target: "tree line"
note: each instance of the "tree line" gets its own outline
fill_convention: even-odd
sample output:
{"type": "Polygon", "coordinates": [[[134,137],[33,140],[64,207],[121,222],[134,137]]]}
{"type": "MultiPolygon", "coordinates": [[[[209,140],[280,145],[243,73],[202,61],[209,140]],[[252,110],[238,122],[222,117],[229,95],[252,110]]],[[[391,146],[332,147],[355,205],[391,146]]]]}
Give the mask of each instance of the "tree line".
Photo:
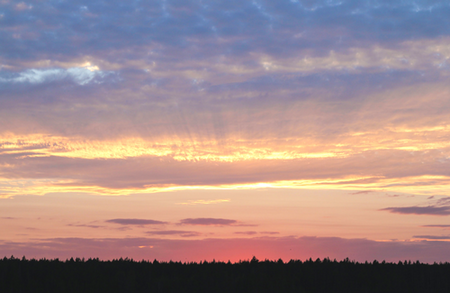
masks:
{"type": "Polygon", "coordinates": [[[104,261],[97,259],[70,259],[62,261],[58,259],[36,259],[16,258],[12,257],[0,259],[0,292],[5,293],[36,292],[153,292],[218,292],[304,292],[308,293],[321,292],[450,292],[450,263],[442,263],[426,264],[418,262],[405,261],[396,263],[382,262],[377,261],[361,263],[345,259],[340,261],[327,259],[291,260],[287,262],[267,260],[261,261],[255,258],[235,263],[227,262],[206,261],[185,263],[180,262],[136,261],[129,258],[104,261]]]}

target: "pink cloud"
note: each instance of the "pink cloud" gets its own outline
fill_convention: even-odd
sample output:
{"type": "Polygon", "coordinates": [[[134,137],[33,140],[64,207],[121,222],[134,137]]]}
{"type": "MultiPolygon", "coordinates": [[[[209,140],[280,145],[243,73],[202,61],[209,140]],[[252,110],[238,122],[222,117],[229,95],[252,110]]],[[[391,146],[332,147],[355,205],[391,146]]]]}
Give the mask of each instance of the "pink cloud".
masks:
{"type": "Polygon", "coordinates": [[[239,235],[255,235],[258,233],[255,231],[240,231],[238,232],[234,232],[234,234],[239,235]]]}

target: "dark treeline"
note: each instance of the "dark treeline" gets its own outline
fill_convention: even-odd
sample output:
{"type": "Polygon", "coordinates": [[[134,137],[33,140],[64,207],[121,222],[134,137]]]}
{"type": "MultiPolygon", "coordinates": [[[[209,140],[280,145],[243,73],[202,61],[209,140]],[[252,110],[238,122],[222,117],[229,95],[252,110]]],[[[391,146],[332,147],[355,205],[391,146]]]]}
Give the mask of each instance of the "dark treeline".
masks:
{"type": "Polygon", "coordinates": [[[184,263],[179,262],[137,261],[130,259],[122,259],[110,261],[101,261],[97,259],[71,259],[66,261],[42,259],[6,258],[0,259],[0,292],[4,293],[15,292],[131,292],[279,292],[422,292],[450,292],[450,263],[428,264],[407,261],[395,263],[378,262],[360,263],[347,259],[340,261],[325,259],[309,260],[305,261],[293,260],[285,263],[281,260],[275,261],[259,261],[255,258],[249,261],[241,261],[237,263],[214,262],[184,263]]]}

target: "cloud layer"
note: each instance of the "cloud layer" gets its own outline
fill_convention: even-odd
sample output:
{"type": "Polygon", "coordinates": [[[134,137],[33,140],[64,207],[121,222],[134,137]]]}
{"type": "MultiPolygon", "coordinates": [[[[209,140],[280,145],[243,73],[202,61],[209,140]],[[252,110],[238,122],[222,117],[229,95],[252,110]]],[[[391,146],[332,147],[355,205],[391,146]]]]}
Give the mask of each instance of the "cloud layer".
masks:
{"type": "Polygon", "coordinates": [[[261,1],[198,2],[194,1],[154,1],[150,3],[123,3],[92,1],[1,2],[0,7],[0,23],[4,29],[0,36],[0,84],[0,170],[2,197],[10,197],[20,193],[43,194],[43,190],[67,192],[71,191],[104,194],[129,194],[133,192],[151,192],[179,188],[268,184],[279,186],[335,186],[351,189],[389,190],[425,194],[447,194],[450,177],[450,121],[449,117],[450,35],[448,15],[450,4],[439,1],[390,2],[332,1],[261,1]],[[27,181],[28,188],[19,189],[7,185],[19,178],[27,181]]]}

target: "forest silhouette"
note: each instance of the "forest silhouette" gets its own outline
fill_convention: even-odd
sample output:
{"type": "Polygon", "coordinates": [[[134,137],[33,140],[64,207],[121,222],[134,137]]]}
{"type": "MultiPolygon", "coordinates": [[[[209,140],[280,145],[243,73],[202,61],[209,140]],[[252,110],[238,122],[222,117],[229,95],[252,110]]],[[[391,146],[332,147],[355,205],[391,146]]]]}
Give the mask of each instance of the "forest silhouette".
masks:
{"type": "Polygon", "coordinates": [[[136,261],[129,258],[104,261],[97,259],[71,259],[63,261],[56,259],[23,259],[11,257],[0,259],[0,292],[4,293],[15,292],[176,292],[350,292],[450,292],[450,263],[429,264],[407,261],[392,263],[374,261],[361,263],[346,259],[341,261],[331,260],[327,258],[308,261],[292,260],[288,262],[252,259],[235,263],[227,262],[206,261],[185,263],[180,262],[136,261]]]}

